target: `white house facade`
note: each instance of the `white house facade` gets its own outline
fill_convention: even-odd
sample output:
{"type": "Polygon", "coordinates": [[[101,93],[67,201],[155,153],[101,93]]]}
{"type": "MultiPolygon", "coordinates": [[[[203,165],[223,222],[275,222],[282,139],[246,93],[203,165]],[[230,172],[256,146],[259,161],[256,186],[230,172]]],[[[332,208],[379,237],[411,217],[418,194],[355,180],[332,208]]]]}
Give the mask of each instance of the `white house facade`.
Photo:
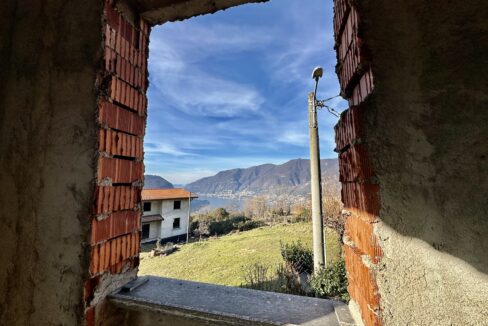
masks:
{"type": "Polygon", "coordinates": [[[184,189],[146,189],[142,191],[143,213],[141,223],[142,229],[141,242],[149,242],[157,240],[159,238],[164,242],[176,242],[186,240],[188,225],[189,215],[191,207],[191,199],[198,197],[194,194],[184,189]]]}

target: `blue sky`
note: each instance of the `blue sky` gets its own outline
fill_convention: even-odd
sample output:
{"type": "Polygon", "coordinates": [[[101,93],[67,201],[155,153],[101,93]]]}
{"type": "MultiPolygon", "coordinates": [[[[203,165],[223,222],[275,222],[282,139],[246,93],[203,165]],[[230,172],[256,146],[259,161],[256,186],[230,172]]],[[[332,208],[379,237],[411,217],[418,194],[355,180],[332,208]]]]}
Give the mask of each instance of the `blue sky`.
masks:
{"type": "MultiPolygon", "coordinates": [[[[222,170],[271,163],[279,164],[295,158],[309,157],[308,136],[307,94],[315,87],[310,74],[316,65],[324,66],[324,76],[319,83],[318,98],[332,97],[340,92],[335,69],[336,57],[333,49],[332,10],[333,2],[320,0],[273,0],[267,3],[244,5],[214,14],[196,17],[182,22],[170,23],[154,28],[151,33],[149,62],[148,119],[145,140],[145,155],[146,173],[160,175],[174,183],[187,183],[222,170]]],[[[321,157],[326,158],[335,157],[333,127],[338,119],[325,111],[319,111],[321,157]]],[[[341,98],[328,102],[340,112],[348,106],[341,98]]]]}

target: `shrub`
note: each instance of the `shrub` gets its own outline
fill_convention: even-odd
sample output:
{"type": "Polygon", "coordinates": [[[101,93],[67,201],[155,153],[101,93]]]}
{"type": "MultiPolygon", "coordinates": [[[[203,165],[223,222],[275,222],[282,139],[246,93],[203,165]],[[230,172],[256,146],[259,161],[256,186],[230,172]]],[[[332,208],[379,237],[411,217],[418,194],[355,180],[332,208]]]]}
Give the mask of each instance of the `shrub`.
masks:
{"type": "Polygon", "coordinates": [[[267,225],[265,221],[261,219],[252,219],[238,212],[229,213],[223,208],[217,208],[206,214],[199,214],[192,217],[192,221],[190,227],[191,232],[195,236],[215,236],[227,234],[235,230],[244,231],[267,225]]]}
{"type": "Polygon", "coordinates": [[[295,216],[301,220],[306,221],[310,221],[311,219],[311,209],[308,207],[300,207],[298,211],[299,212],[296,212],[295,216]]]}
{"type": "Polygon", "coordinates": [[[244,269],[244,276],[245,284],[241,284],[241,287],[249,288],[258,290],[292,294],[299,295],[304,295],[305,293],[302,288],[297,273],[292,268],[279,264],[276,269],[274,269],[267,265],[256,263],[255,264],[248,266],[244,269]]]}
{"type": "Polygon", "coordinates": [[[211,221],[210,220],[208,229],[209,231],[209,235],[220,235],[228,233],[233,230],[232,229],[232,223],[228,220],[225,220],[221,221],[211,221]]]}
{"type": "Polygon", "coordinates": [[[334,229],[338,233],[340,241],[342,242],[344,233],[346,215],[342,213],[343,206],[341,200],[337,196],[331,195],[324,195],[322,200],[323,204],[324,222],[325,226],[334,229]]]}
{"type": "Polygon", "coordinates": [[[340,259],[329,264],[327,267],[320,270],[311,277],[310,285],[313,290],[319,297],[330,298],[337,298],[345,302],[349,301],[349,295],[347,291],[347,285],[348,285],[346,273],[344,260],[340,259]]]}
{"type": "Polygon", "coordinates": [[[301,222],[308,221],[307,217],[292,215],[288,220],[289,223],[297,223],[301,222]]]}
{"type": "Polygon", "coordinates": [[[190,224],[190,233],[192,233],[193,234],[195,230],[198,230],[199,226],[199,221],[197,220],[192,220],[190,224]]]}
{"type": "Polygon", "coordinates": [[[200,236],[209,236],[210,234],[210,225],[211,221],[207,219],[202,219],[198,221],[198,229],[197,229],[199,237],[200,236]]]}
{"type": "Polygon", "coordinates": [[[300,277],[298,273],[290,266],[285,264],[286,265],[280,264],[276,270],[277,278],[277,282],[279,283],[281,291],[279,292],[297,295],[306,295],[306,291],[304,290],[300,281],[300,277]]]}
{"type": "Polygon", "coordinates": [[[266,225],[264,221],[254,220],[244,220],[246,221],[239,222],[237,225],[237,229],[240,231],[246,231],[251,230],[255,228],[261,227],[266,225]]]}
{"type": "Polygon", "coordinates": [[[297,243],[293,242],[290,244],[284,244],[280,241],[281,253],[282,257],[286,263],[293,267],[297,273],[305,272],[309,274],[313,272],[313,255],[312,250],[303,246],[299,240],[297,243]]]}
{"type": "Polygon", "coordinates": [[[244,275],[245,284],[241,284],[241,287],[245,287],[259,290],[270,291],[274,291],[273,284],[273,276],[270,272],[270,267],[259,263],[255,263],[255,264],[248,266],[244,270],[244,275]]]}
{"type": "Polygon", "coordinates": [[[213,210],[208,214],[213,220],[217,221],[221,221],[227,219],[229,216],[229,212],[224,208],[217,208],[213,210]]]}

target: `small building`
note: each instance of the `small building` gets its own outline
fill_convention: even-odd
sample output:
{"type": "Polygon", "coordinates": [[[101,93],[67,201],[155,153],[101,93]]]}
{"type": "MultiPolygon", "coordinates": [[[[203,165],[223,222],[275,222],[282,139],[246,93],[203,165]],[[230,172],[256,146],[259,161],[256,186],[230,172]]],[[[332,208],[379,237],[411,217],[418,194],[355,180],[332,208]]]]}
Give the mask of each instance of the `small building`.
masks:
{"type": "Polygon", "coordinates": [[[155,241],[159,238],[164,242],[178,242],[186,239],[192,199],[197,198],[196,194],[190,192],[184,189],[148,189],[142,191],[143,214],[141,222],[142,228],[141,243],[155,241]]]}

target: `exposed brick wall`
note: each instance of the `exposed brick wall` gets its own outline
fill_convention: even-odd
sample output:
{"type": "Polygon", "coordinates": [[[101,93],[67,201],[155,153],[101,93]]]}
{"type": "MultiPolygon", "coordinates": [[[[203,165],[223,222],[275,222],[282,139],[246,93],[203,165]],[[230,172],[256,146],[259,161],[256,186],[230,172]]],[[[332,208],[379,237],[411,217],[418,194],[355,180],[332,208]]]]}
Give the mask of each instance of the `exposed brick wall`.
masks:
{"type": "Polygon", "coordinates": [[[97,85],[99,93],[97,122],[99,127],[96,185],[94,194],[91,221],[91,229],[89,278],[85,283],[85,318],[87,326],[97,324],[95,308],[104,298],[97,298],[97,293],[106,293],[108,285],[100,280],[107,277],[115,279],[114,274],[119,275],[118,280],[129,281],[139,263],[140,238],[141,196],[144,170],[143,159],[143,139],[145,128],[147,101],[146,95],[147,85],[147,68],[148,40],[150,29],[149,25],[134,13],[121,13],[107,1],[104,5],[103,30],[104,35],[103,56],[97,85]],[[128,274],[126,280],[121,274],[128,274]]]}
{"type": "Polygon", "coordinates": [[[335,128],[336,136],[336,149],[339,155],[340,180],[342,184],[342,201],[345,208],[349,213],[346,220],[344,253],[349,283],[348,290],[352,298],[358,305],[363,322],[367,325],[381,325],[381,316],[380,299],[374,275],[374,265],[380,262],[382,255],[378,240],[373,231],[373,227],[378,218],[380,206],[379,189],[370,160],[365,133],[364,113],[367,108],[367,99],[374,89],[373,76],[369,61],[369,54],[360,34],[360,18],[352,0],[334,0],[334,25],[337,57],[338,61],[336,71],[339,78],[342,94],[349,102],[349,109],[344,112],[335,128]]]}

